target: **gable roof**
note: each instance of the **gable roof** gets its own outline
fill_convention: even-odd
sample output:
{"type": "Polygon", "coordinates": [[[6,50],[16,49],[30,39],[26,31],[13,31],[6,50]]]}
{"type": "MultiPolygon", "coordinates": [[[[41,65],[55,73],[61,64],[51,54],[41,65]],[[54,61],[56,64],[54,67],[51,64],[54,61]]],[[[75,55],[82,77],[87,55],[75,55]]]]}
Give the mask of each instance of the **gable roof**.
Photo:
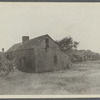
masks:
{"type": "Polygon", "coordinates": [[[30,49],[33,48],[41,42],[45,37],[50,36],[47,34],[45,35],[43,35],[29,40],[24,43],[20,43],[13,45],[9,50],[8,48],[7,52],[10,52],[18,50],[30,49]]]}

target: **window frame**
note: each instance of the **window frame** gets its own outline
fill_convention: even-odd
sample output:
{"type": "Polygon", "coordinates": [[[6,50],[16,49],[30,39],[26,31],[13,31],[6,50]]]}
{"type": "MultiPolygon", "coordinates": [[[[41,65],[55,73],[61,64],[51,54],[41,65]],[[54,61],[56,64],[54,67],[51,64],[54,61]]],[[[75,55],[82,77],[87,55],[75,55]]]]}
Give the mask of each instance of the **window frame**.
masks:
{"type": "Polygon", "coordinates": [[[54,64],[58,64],[58,59],[57,55],[54,55],[54,64]]]}
{"type": "Polygon", "coordinates": [[[46,38],[45,41],[46,48],[49,48],[49,38],[46,38]]]}

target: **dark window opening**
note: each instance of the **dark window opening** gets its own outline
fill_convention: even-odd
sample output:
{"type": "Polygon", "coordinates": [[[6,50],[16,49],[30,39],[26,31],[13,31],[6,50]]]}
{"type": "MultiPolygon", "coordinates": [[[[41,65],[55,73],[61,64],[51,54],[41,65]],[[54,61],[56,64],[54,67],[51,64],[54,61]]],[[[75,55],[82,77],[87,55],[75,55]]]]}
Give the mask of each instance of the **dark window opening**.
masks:
{"type": "Polygon", "coordinates": [[[26,65],[27,66],[29,67],[27,68],[32,68],[32,63],[30,59],[28,59],[26,65]]]}
{"type": "Polygon", "coordinates": [[[57,56],[54,56],[54,64],[57,64],[57,56]]]}
{"type": "Polygon", "coordinates": [[[46,39],[45,42],[46,44],[46,48],[49,48],[49,39],[46,39]]]}

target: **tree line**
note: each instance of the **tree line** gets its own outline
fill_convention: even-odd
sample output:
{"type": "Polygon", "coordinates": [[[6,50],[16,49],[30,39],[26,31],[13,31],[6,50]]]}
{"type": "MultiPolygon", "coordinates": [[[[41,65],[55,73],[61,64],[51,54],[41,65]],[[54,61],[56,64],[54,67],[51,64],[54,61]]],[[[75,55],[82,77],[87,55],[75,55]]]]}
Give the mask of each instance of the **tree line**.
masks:
{"type": "Polygon", "coordinates": [[[77,49],[80,43],[76,41],[74,41],[72,37],[66,37],[58,41],[55,41],[62,51],[66,53],[68,55],[69,55],[70,58],[72,62],[76,62],[89,61],[100,60],[100,54],[92,51],[90,50],[79,50],[77,49]]]}

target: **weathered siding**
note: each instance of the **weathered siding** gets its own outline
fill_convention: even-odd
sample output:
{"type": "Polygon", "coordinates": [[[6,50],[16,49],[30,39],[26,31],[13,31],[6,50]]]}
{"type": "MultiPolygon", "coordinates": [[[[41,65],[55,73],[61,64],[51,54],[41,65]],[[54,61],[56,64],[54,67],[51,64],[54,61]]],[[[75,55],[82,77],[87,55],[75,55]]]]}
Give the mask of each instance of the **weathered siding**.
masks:
{"type": "Polygon", "coordinates": [[[62,69],[63,64],[62,59],[62,54],[60,48],[54,43],[52,39],[47,36],[46,38],[49,38],[49,49],[48,47],[47,52],[45,46],[46,46],[45,41],[44,39],[35,49],[35,57],[36,71],[39,72],[43,72],[57,70],[62,69]],[[57,56],[57,64],[54,64],[54,56],[57,56]]]}
{"type": "Polygon", "coordinates": [[[26,70],[24,71],[28,70],[27,71],[35,72],[35,62],[34,49],[30,49],[26,50],[22,50],[16,51],[9,53],[5,53],[8,54],[10,56],[14,57],[14,59],[18,68],[22,70],[26,70]],[[22,66],[22,62],[20,62],[24,59],[22,58],[25,58],[25,65],[23,62],[24,66],[22,66]]]}
{"type": "MultiPolygon", "coordinates": [[[[31,40],[24,45],[22,44],[20,44],[20,50],[17,46],[18,49],[16,50],[12,47],[13,48],[9,50],[14,50],[14,52],[8,53],[9,55],[14,57],[17,65],[19,69],[25,69],[26,71],[37,72],[42,72],[53,71],[63,69],[67,67],[69,63],[69,59],[67,55],[63,53],[54,41],[47,35],[44,36],[46,37],[42,37],[36,38],[32,40],[31,40]],[[48,40],[46,39],[49,39],[49,43],[48,45],[48,40]],[[54,58],[57,58],[55,61],[54,58]],[[35,49],[30,49],[33,48],[35,49]],[[34,47],[33,45],[34,43],[34,47]],[[46,48],[47,46],[47,50],[46,48]]],[[[15,44],[14,48],[16,46],[15,44]]]]}

